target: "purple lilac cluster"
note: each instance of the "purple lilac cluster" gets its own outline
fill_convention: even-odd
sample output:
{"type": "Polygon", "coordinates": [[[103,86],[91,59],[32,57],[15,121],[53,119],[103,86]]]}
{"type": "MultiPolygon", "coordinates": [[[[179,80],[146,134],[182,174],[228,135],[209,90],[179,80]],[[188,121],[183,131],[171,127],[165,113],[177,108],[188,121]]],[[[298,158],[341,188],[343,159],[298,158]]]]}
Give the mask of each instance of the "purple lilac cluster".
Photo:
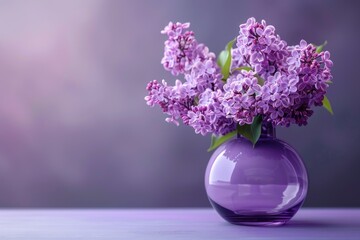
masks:
{"type": "Polygon", "coordinates": [[[253,18],[249,18],[245,24],[240,25],[240,29],[236,44],[237,47],[234,52],[233,59],[237,59],[237,64],[241,64],[241,66],[249,66],[259,75],[264,79],[278,72],[286,71],[286,59],[289,55],[286,42],[280,39],[280,37],[275,32],[275,28],[269,24],[268,26],[263,19],[260,24],[253,18]]]}
{"type": "Polygon", "coordinates": [[[224,108],[222,104],[223,92],[219,89],[215,91],[207,88],[204,92],[199,95],[199,101],[197,105],[191,108],[187,115],[184,119],[184,123],[189,125],[194,128],[196,133],[201,133],[203,136],[207,133],[213,133],[217,135],[223,135],[228,133],[236,129],[236,123],[233,118],[228,118],[225,113],[224,108]]]}
{"type": "Polygon", "coordinates": [[[231,75],[227,80],[227,82],[224,86],[224,96],[222,100],[222,103],[226,116],[232,118],[241,125],[247,124],[251,124],[254,118],[257,114],[256,107],[256,96],[261,93],[261,87],[258,82],[255,72],[242,70],[237,74],[231,75]]]}
{"type": "Polygon", "coordinates": [[[265,21],[257,22],[254,18],[250,18],[246,23],[241,25],[235,48],[231,50],[232,59],[230,73],[226,83],[223,82],[219,67],[216,63],[215,55],[203,44],[198,43],[192,31],[188,31],[189,23],[171,23],[161,32],[167,35],[168,39],[165,43],[164,56],[161,62],[166,70],[170,71],[174,76],[183,75],[184,81],[176,80],[174,86],[168,85],[163,79],[162,84],[155,80],[149,83],[147,87],[149,94],[145,98],[149,106],[159,105],[165,113],[170,116],[165,120],[179,124],[179,119],[185,124],[193,127],[196,133],[202,134],[213,133],[217,135],[223,135],[236,129],[236,125],[251,124],[255,116],[261,115],[264,121],[277,125],[287,126],[291,124],[306,125],[308,119],[314,112],[310,109],[314,106],[321,106],[329,82],[332,78],[330,70],[332,63],[329,52],[317,52],[315,47],[302,40],[299,45],[290,46],[277,35],[273,26],[267,25],[265,21]]]}
{"type": "Polygon", "coordinates": [[[263,115],[263,120],[276,125],[288,126],[291,124],[306,125],[309,117],[313,114],[312,106],[321,106],[329,82],[332,78],[330,71],[332,66],[332,62],[328,51],[317,53],[316,47],[301,40],[300,45],[290,46],[277,35],[273,26],[267,25],[265,21],[257,22],[254,18],[250,18],[245,24],[240,25],[239,35],[237,38],[237,47],[232,50],[233,57],[232,66],[233,69],[244,66],[250,67],[254,72],[249,74],[255,74],[254,76],[263,82],[262,86],[256,86],[255,94],[250,95],[241,93],[241,100],[238,94],[233,95],[233,90],[229,85],[234,85],[234,81],[230,79],[236,78],[237,84],[242,86],[244,79],[244,70],[240,71],[234,71],[232,75],[224,87],[225,95],[229,96],[223,104],[229,107],[227,114],[235,119],[240,124],[251,122],[254,116],[259,115],[263,115]],[[251,109],[242,106],[251,104],[251,109]],[[237,103],[229,106],[229,103],[235,102],[237,103]]]}
{"type": "Polygon", "coordinates": [[[207,88],[214,89],[222,88],[223,83],[221,80],[220,70],[216,63],[216,57],[214,53],[210,52],[208,48],[203,44],[197,42],[194,36],[194,32],[185,30],[191,25],[188,23],[174,23],[170,22],[161,33],[165,34],[169,37],[165,42],[164,55],[161,61],[165,69],[171,72],[174,76],[178,76],[179,74],[183,74],[186,81],[191,87],[196,89],[200,92],[204,92],[207,88]]]}
{"type": "Polygon", "coordinates": [[[219,68],[216,62],[216,56],[203,44],[197,42],[192,31],[185,30],[191,25],[188,23],[174,23],[170,22],[161,33],[166,34],[169,39],[165,41],[164,56],[161,62],[166,70],[170,71],[175,76],[182,74],[185,80],[182,84],[181,80],[176,80],[174,86],[170,86],[163,80],[161,84],[155,80],[149,83],[147,87],[149,94],[145,98],[148,105],[152,106],[159,105],[165,113],[170,116],[165,120],[174,123],[178,125],[180,119],[185,124],[193,127],[196,133],[200,133],[204,135],[208,133],[214,133],[218,135],[222,135],[234,130],[236,125],[234,120],[226,117],[220,100],[223,86],[222,76],[219,68]]]}

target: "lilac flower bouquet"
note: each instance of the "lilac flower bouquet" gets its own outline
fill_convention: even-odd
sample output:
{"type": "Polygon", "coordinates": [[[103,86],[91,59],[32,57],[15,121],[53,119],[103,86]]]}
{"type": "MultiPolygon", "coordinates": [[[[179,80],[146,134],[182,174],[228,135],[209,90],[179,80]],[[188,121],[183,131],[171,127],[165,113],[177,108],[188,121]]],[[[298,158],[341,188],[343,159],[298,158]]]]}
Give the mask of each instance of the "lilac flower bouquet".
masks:
{"type": "Polygon", "coordinates": [[[325,44],[318,46],[308,43],[302,39],[298,45],[290,46],[276,34],[274,26],[267,25],[265,21],[258,22],[253,18],[249,18],[246,23],[240,25],[239,35],[227,44],[225,49],[217,57],[203,44],[197,42],[193,32],[188,30],[190,23],[169,23],[161,33],[169,38],[165,41],[164,56],[161,62],[166,70],[170,71],[175,76],[183,75],[183,80],[175,79],[175,85],[169,85],[164,79],[160,82],[153,80],[147,85],[148,95],[144,98],[149,106],[158,105],[168,116],[165,121],[179,125],[179,121],[194,128],[195,132],[204,135],[213,133],[211,151],[238,133],[248,139],[255,145],[260,135],[262,122],[275,126],[306,125],[309,117],[313,114],[312,107],[317,106],[323,106],[332,114],[332,110],[329,100],[325,95],[332,78],[331,71],[332,63],[329,51],[322,51],[325,44]]]}

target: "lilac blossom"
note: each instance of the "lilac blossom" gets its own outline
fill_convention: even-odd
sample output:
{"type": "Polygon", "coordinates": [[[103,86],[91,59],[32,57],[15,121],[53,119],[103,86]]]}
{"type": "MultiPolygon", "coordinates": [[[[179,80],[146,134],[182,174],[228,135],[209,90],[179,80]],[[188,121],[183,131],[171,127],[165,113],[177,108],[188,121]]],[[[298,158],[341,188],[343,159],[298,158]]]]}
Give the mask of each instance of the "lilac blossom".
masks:
{"type": "Polygon", "coordinates": [[[262,92],[257,97],[257,101],[256,106],[258,113],[262,114],[265,121],[271,122],[274,125],[279,125],[288,126],[292,123],[297,123],[303,125],[312,112],[308,112],[306,108],[304,109],[303,101],[302,97],[297,92],[297,85],[299,81],[299,77],[295,74],[289,75],[278,72],[274,76],[270,76],[262,88],[262,92]],[[305,112],[300,115],[304,117],[304,119],[295,120],[295,115],[297,116],[298,113],[293,111],[298,111],[300,110],[305,112]]]}
{"type": "Polygon", "coordinates": [[[212,104],[197,106],[196,99],[202,99],[202,93],[211,91],[214,92],[222,88],[223,85],[221,73],[215,59],[215,54],[211,53],[205,45],[197,43],[193,32],[189,31],[185,31],[189,26],[189,24],[176,23],[176,24],[170,22],[168,26],[161,32],[168,35],[168,39],[165,43],[164,55],[162,62],[165,69],[170,71],[174,75],[183,74],[185,81],[183,84],[180,80],[176,80],[174,86],[168,86],[164,79],[161,85],[156,81],[150,82],[147,88],[149,95],[145,97],[148,105],[152,106],[159,105],[165,113],[170,116],[165,120],[179,125],[179,120],[183,120],[184,124],[194,127],[197,133],[205,134],[209,132],[221,133],[228,132],[230,128],[235,125],[233,121],[224,117],[220,109],[216,109],[222,105],[218,102],[212,104]],[[195,119],[206,119],[201,122],[196,122],[195,119]],[[208,117],[211,121],[205,121],[208,117]]]}
{"type": "Polygon", "coordinates": [[[161,33],[167,34],[168,40],[165,41],[164,56],[161,62],[166,70],[170,71],[175,76],[183,74],[186,81],[200,92],[204,92],[206,88],[217,89],[221,88],[223,84],[221,80],[222,78],[219,67],[216,63],[216,57],[214,53],[210,52],[208,48],[203,44],[198,43],[192,31],[186,31],[190,24],[175,23],[170,22],[161,33]]]}
{"type": "Polygon", "coordinates": [[[210,90],[212,89],[208,89],[200,95],[198,105],[193,107],[188,113],[186,123],[187,123],[194,128],[196,133],[201,133],[203,136],[207,133],[213,133],[217,135],[223,135],[228,133],[236,129],[236,124],[234,120],[226,117],[221,102],[223,95],[222,91],[219,90],[215,91],[210,90]]]}
{"type": "Polygon", "coordinates": [[[145,98],[148,105],[154,107],[152,106],[158,105],[162,108],[163,112],[170,116],[164,120],[171,122],[179,126],[179,120],[186,116],[189,110],[194,103],[195,98],[195,94],[194,90],[190,88],[187,84],[182,84],[178,79],[175,86],[168,86],[165,80],[162,81],[162,84],[158,83],[158,81],[154,80],[147,85],[148,94],[145,98]]]}
{"type": "MultiPolygon", "coordinates": [[[[289,53],[286,48],[287,47],[287,43],[281,39],[275,32],[274,26],[265,24],[267,23],[263,19],[260,23],[256,22],[255,18],[249,18],[245,24],[241,24],[240,27],[239,35],[237,39],[235,54],[235,62],[241,63],[241,66],[249,66],[259,75],[264,78],[273,75],[277,72],[286,71],[286,67],[285,60],[289,53]]],[[[239,65],[233,67],[239,67],[239,65]]]]}
{"type": "Polygon", "coordinates": [[[286,60],[289,66],[289,70],[294,72],[298,75],[300,80],[298,86],[298,91],[300,95],[309,97],[309,105],[321,106],[325,94],[328,87],[328,83],[332,78],[330,70],[333,64],[330,58],[330,53],[327,51],[319,53],[316,52],[316,47],[310,44],[307,44],[305,40],[302,40],[299,45],[294,46],[288,48],[292,55],[286,60]]]}
{"type": "Polygon", "coordinates": [[[225,113],[228,118],[232,118],[241,125],[247,124],[251,124],[253,120],[257,113],[255,107],[256,100],[256,96],[261,93],[261,87],[258,83],[258,80],[253,71],[248,71],[242,70],[241,72],[228,78],[227,82],[224,86],[224,95],[222,99],[222,104],[224,108],[225,113]]]}
{"type": "Polygon", "coordinates": [[[170,22],[161,32],[162,34],[166,34],[168,36],[168,40],[165,41],[164,56],[161,62],[166,70],[171,71],[172,74],[176,76],[180,73],[185,73],[185,67],[194,57],[195,52],[197,47],[197,43],[194,37],[194,33],[191,31],[185,31],[190,25],[190,23],[174,23],[170,22]]]}
{"type": "Polygon", "coordinates": [[[218,135],[223,135],[235,130],[237,125],[251,124],[256,116],[260,115],[264,121],[276,125],[287,126],[291,124],[306,125],[309,117],[313,114],[312,106],[321,106],[327,89],[332,78],[331,72],[332,62],[328,51],[317,53],[316,47],[302,40],[299,45],[289,46],[275,32],[275,28],[271,25],[267,25],[265,21],[258,22],[253,18],[249,18],[245,24],[241,24],[235,48],[231,49],[232,60],[229,77],[223,83],[220,69],[216,62],[216,56],[203,44],[198,43],[193,32],[188,30],[190,23],[169,23],[161,33],[166,34],[168,38],[165,42],[164,55],[161,61],[165,69],[169,71],[175,76],[182,75],[184,80],[175,80],[175,85],[170,85],[164,80],[160,83],[155,80],[150,82],[147,86],[148,96],[144,97],[149,106],[160,106],[164,113],[169,116],[165,120],[179,125],[180,121],[194,128],[196,133],[204,135],[211,133],[218,135]],[[240,67],[249,67],[247,69],[235,69],[240,67]]]}

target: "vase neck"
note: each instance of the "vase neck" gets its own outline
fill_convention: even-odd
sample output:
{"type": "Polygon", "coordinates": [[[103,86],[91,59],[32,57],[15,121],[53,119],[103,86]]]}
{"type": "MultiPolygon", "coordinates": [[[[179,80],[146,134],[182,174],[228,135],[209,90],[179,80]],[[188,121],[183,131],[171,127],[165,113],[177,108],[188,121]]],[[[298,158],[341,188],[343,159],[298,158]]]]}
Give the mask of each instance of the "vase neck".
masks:
{"type": "Polygon", "coordinates": [[[273,127],[272,123],[264,122],[262,123],[261,132],[261,137],[267,137],[276,138],[276,130],[274,126],[273,127]]]}

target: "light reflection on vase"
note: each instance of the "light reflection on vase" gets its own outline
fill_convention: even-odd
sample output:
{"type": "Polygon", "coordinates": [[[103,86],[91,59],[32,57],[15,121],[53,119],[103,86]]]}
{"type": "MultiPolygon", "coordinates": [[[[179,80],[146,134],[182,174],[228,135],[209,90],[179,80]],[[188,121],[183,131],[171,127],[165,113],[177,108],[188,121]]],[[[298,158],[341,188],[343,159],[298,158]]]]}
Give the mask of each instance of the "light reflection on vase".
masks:
{"type": "Polygon", "coordinates": [[[254,148],[248,140],[241,137],[232,140],[220,146],[213,154],[207,166],[205,177],[205,186],[208,197],[212,205],[223,218],[228,221],[235,224],[252,225],[282,225],[292,218],[301,206],[306,196],[308,183],[306,169],[301,159],[294,149],[286,143],[276,138],[274,129],[270,126],[264,126],[262,130],[262,135],[254,148]]]}

